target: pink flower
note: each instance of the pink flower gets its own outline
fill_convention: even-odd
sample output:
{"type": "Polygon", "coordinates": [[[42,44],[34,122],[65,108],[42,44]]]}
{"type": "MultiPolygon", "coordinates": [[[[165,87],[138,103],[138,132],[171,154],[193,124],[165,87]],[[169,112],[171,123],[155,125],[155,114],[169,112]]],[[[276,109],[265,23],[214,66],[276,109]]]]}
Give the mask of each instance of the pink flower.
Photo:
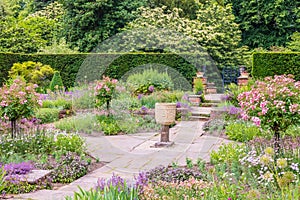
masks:
{"type": "Polygon", "coordinates": [[[26,103],[27,101],[28,100],[24,99],[20,101],[20,105],[21,103],[22,105],[26,103]]]}
{"type": "Polygon", "coordinates": [[[6,101],[2,101],[0,104],[3,108],[4,107],[8,106],[7,102],[6,101]]]}
{"type": "Polygon", "coordinates": [[[296,113],[298,110],[298,113],[300,109],[298,108],[299,106],[299,104],[291,104],[289,107],[290,112],[292,113],[296,113]]]}
{"type": "Polygon", "coordinates": [[[260,118],[256,117],[252,117],[251,119],[256,126],[260,127],[261,123],[261,122],[260,118]]]}

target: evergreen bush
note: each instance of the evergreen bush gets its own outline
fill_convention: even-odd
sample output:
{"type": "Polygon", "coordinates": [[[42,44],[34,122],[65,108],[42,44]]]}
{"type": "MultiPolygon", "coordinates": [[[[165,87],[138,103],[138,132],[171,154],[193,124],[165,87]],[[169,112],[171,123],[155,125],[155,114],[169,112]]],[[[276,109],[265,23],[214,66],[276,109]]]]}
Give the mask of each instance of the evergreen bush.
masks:
{"type": "Polygon", "coordinates": [[[59,71],[55,71],[53,77],[51,81],[50,86],[51,91],[62,90],[64,90],[64,87],[62,79],[60,75],[60,72],[59,71]]]}

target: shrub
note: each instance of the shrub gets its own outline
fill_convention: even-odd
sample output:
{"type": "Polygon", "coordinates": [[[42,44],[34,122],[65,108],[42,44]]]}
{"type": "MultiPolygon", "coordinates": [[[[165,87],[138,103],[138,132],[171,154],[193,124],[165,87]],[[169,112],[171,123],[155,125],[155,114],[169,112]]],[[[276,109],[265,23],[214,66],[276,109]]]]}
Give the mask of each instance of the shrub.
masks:
{"type": "Polygon", "coordinates": [[[186,181],[191,178],[200,179],[203,177],[201,173],[197,170],[193,169],[181,168],[176,168],[160,166],[146,172],[146,176],[148,179],[150,183],[156,183],[160,181],[170,182],[175,182],[179,183],[181,181],[186,181]]]}
{"type": "Polygon", "coordinates": [[[5,85],[0,88],[0,112],[1,116],[10,120],[12,129],[11,133],[13,138],[18,132],[17,127],[16,121],[22,118],[27,118],[32,117],[37,107],[41,106],[42,102],[41,102],[39,94],[35,92],[36,85],[31,84],[27,84],[19,78],[12,81],[11,85],[5,85]]]}
{"type": "Polygon", "coordinates": [[[112,116],[100,115],[101,116],[97,116],[97,118],[100,124],[100,126],[102,130],[105,135],[114,135],[118,134],[121,130],[117,123],[116,119],[112,116]]]}
{"type": "Polygon", "coordinates": [[[293,126],[288,127],[286,131],[282,133],[283,137],[288,136],[290,136],[295,137],[300,136],[300,126],[295,125],[293,126]]]}
{"type": "Polygon", "coordinates": [[[60,75],[60,72],[59,71],[55,71],[51,81],[50,86],[51,91],[62,90],[64,90],[64,87],[62,79],[60,75]]]}
{"type": "Polygon", "coordinates": [[[40,130],[36,132],[34,133],[36,134],[25,134],[21,136],[23,137],[17,137],[12,140],[12,138],[7,135],[2,135],[0,142],[0,153],[1,157],[0,158],[0,162],[5,162],[3,163],[12,162],[21,162],[27,160],[27,156],[32,158],[38,156],[38,155],[49,154],[55,149],[54,146],[54,137],[53,133],[49,133],[44,131],[45,130],[40,130]]]}
{"type": "Polygon", "coordinates": [[[14,79],[20,76],[24,78],[27,82],[35,84],[38,84],[41,89],[45,89],[45,88],[49,87],[50,82],[52,77],[54,73],[54,70],[48,65],[43,65],[42,63],[38,62],[27,61],[27,62],[20,63],[16,63],[14,64],[9,72],[9,77],[14,79]]]}
{"type": "Polygon", "coordinates": [[[72,105],[73,109],[88,109],[95,108],[95,104],[96,100],[93,89],[92,90],[91,86],[84,86],[80,88],[71,88],[72,96],[73,94],[72,105]]]}
{"type": "Polygon", "coordinates": [[[63,152],[75,152],[80,155],[81,154],[83,154],[85,150],[84,139],[77,134],[61,134],[57,135],[54,145],[55,150],[63,152]]]}
{"type": "Polygon", "coordinates": [[[213,164],[226,163],[230,164],[236,162],[238,162],[240,157],[244,155],[246,151],[245,146],[246,145],[241,145],[234,143],[230,143],[228,144],[224,144],[216,151],[213,150],[210,155],[211,163],[213,164]]]}
{"type": "Polygon", "coordinates": [[[228,85],[228,90],[226,92],[226,97],[225,95],[224,100],[229,102],[231,104],[236,107],[239,107],[238,95],[244,92],[250,91],[253,84],[255,83],[253,79],[250,79],[247,85],[245,86],[239,86],[236,84],[232,83],[228,85]]]}
{"type": "Polygon", "coordinates": [[[195,79],[194,82],[194,93],[198,95],[202,94],[204,89],[204,87],[201,79],[199,78],[197,79],[195,79]]]}
{"type": "Polygon", "coordinates": [[[86,174],[88,169],[88,163],[78,155],[76,153],[68,152],[63,156],[59,159],[58,166],[53,170],[52,175],[53,182],[66,183],[70,183],[86,174]]]}
{"type": "Polygon", "coordinates": [[[167,200],[176,199],[203,199],[203,192],[205,188],[210,187],[211,184],[208,183],[202,180],[195,180],[193,177],[185,181],[181,181],[178,183],[173,183],[162,181],[156,184],[150,184],[147,186],[145,186],[141,195],[141,199],[148,200],[152,200],[169,199],[167,200]]]}
{"type": "Polygon", "coordinates": [[[262,81],[256,81],[255,85],[249,92],[245,92],[241,93],[238,97],[239,103],[242,109],[241,115],[244,120],[250,120],[254,122],[257,126],[262,126],[263,128],[270,129],[273,131],[276,138],[279,139],[280,132],[285,131],[289,126],[294,125],[300,125],[300,81],[295,81],[292,75],[280,75],[282,76],[267,77],[262,81]]]}
{"type": "Polygon", "coordinates": [[[272,52],[272,53],[261,52],[259,53],[254,53],[253,56],[252,76],[256,78],[263,78],[269,76],[279,75],[286,74],[292,74],[294,75],[296,80],[300,80],[300,53],[298,52],[280,53],[276,53],[272,52]]]}
{"type": "Polygon", "coordinates": [[[71,107],[72,107],[72,102],[63,98],[58,98],[54,100],[43,100],[42,104],[42,108],[50,108],[63,109],[67,109],[71,107]]]}
{"type": "Polygon", "coordinates": [[[54,123],[55,127],[55,128],[59,129],[63,131],[72,132],[76,132],[91,133],[94,131],[100,131],[101,129],[97,119],[95,115],[91,114],[84,114],[80,115],[74,116],[71,117],[62,119],[54,123]]]}
{"type": "Polygon", "coordinates": [[[173,92],[167,91],[156,91],[151,94],[147,95],[141,95],[139,99],[140,99],[141,105],[143,105],[147,107],[148,108],[155,108],[155,103],[162,102],[160,103],[167,102],[171,102],[176,103],[182,100],[184,93],[181,91],[171,91],[173,92]]]}
{"type": "Polygon", "coordinates": [[[171,77],[166,73],[160,73],[156,70],[150,69],[146,69],[143,73],[133,74],[129,76],[128,77],[126,81],[127,84],[131,87],[133,92],[136,94],[148,94],[153,92],[154,91],[168,90],[172,90],[174,86],[171,77]]]}
{"type": "Polygon", "coordinates": [[[40,108],[36,113],[36,118],[40,120],[42,124],[47,123],[51,123],[59,120],[59,115],[60,109],[54,108],[40,108]]]}
{"type": "Polygon", "coordinates": [[[237,141],[242,142],[248,141],[253,139],[254,137],[261,136],[262,134],[259,128],[256,126],[252,124],[248,123],[234,122],[235,123],[230,123],[230,124],[226,126],[226,130],[225,132],[229,139],[237,141]]]}

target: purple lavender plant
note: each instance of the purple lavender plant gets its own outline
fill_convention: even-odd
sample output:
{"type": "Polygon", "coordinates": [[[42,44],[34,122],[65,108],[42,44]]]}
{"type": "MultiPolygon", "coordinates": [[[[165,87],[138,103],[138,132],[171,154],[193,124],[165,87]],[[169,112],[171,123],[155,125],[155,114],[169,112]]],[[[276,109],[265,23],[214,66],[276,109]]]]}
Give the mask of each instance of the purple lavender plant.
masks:
{"type": "Polygon", "coordinates": [[[134,177],[135,181],[135,188],[142,190],[143,187],[148,185],[148,181],[149,181],[146,173],[144,172],[140,172],[137,177],[134,177]]]}
{"type": "Polygon", "coordinates": [[[113,174],[111,178],[107,180],[103,178],[99,178],[97,182],[96,189],[97,190],[103,191],[105,187],[106,188],[110,188],[111,186],[116,187],[118,187],[118,191],[124,190],[125,189],[124,186],[125,188],[124,182],[125,184],[124,179],[123,180],[120,176],[113,174]]]}
{"type": "Polygon", "coordinates": [[[7,174],[12,175],[23,175],[28,173],[34,168],[32,163],[30,162],[23,162],[19,163],[12,163],[4,165],[4,170],[5,170],[7,174]]]}
{"type": "Polygon", "coordinates": [[[239,115],[241,111],[241,109],[239,108],[234,106],[230,106],[228,109],[228,114],[231,115],[239,115]]]}

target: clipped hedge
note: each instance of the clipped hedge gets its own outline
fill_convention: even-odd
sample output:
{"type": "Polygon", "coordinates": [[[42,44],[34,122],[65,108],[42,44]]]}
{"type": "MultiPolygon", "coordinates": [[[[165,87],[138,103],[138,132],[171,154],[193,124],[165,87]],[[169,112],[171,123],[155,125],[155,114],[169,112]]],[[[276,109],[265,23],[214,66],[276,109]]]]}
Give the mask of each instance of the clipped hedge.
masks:
{"type": "MultiPolygon", "coordinates": [[[[109,67],[104,72],[105,75],[118,79],[131,69],[148,63],[157,63],[171,67],[180,73],[191,83],[193,77],[196,73],[197,69],[191,64],[178,54],[165,54],[143,53],[121,54],[48,54],[22,54],[4,53],[0,53],[0,81],[1,85],[8,77],[8,72],[14,63],[29,61],[40,62],[49,65],[54,69],[60,71],[60,72],[64,85],[68,88],[73,86],[75,82],[77,73],[84,62],[86,66],[98,65],[100,59],[102,63],[109,63],[109,67]],[[91,55],[96,55],[97,59],[91,59],[91,55]]],[[[97,74],[95,71],[91,71],[88,75],[93,74],[91,75],[97,74]]]]}
{"type": "Polygon", "coordinates": [[[300,52],[284,52],[286,53],[278,52],[271,52],[269,53],[255,53],[254,52],[253,57],[252,76],[256,78],[263,78],[267,76],[271,76],[285,74],[292,74],[294,75],[296,80],[300,80],[300,52]]]}

